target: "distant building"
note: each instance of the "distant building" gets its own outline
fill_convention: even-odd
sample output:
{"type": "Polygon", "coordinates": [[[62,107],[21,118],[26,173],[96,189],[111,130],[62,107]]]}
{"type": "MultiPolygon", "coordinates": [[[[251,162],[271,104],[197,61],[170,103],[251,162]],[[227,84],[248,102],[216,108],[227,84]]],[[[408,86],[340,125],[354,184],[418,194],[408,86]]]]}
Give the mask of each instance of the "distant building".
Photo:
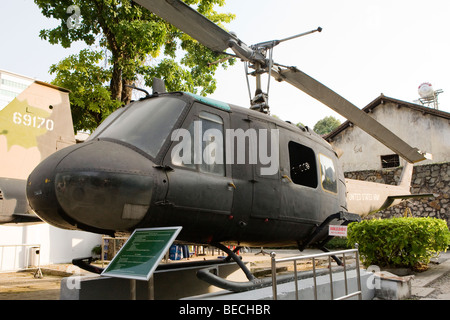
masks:
{"type": "Polygon", "coordinates": [[[17,74],[7,71],[0,69],[0,110],[4,108],[8,104],[33,82],[35,81],[35,79],[17,74]]]}
{"type": "MultiPolygon", "coordinates": [[[[395,99],[381,95],[363,109],[366,112],[410,145],[417,148],[421,151],[432,154],[432,160],[421,161],[418,165],[450,161],[450,113],[395,99]]],[[[395,168],[403,165],[405,160],[402,159],[391,150],[376,140],[357,126],[353,126],[351,122],[347,121],[325,137],[323,137],[342,153],[341,160],[344,172],[366,170],[377,170],[385,168],[395,168]]]]}
{"type": "MultiPolygon", "coordinates": [[[[409,199],[401,204],[380,212],[374,216],[387,218],[395,216],[403,216],[409,213],[416,217],[432,217],[444,219],[450,227],[450,113],[391,98],[381,95],[363,109],[366,112],[410,145],[432,155],[432,159],[415,164],[413,174],[411,186],[411,192],[415,194],[430,193],[437,195],[435,197],[420,199],[409,199]]],[[[342,154],[340,158],[346,178],[390,184],[397,184],[400,178],[405,161],[392,151],[356,126],[347,121],[324,138],[333,145],[338,152],[342,154]]]]}

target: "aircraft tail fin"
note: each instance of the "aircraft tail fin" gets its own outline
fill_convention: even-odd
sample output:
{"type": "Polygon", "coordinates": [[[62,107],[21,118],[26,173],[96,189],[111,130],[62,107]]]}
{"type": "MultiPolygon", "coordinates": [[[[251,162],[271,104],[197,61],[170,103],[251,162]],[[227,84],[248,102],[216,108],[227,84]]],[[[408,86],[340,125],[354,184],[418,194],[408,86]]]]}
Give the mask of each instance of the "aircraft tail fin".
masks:
{"type": "Polygon", "coordinates": [[[31,171],[45,158],[54,152],[64,147],[75,143],[75,139],[69,100],[69,91],[40,81],[35,81],[7,105],[0,109],[0,178],[26,179],[31,171]]]}
{"type": "Polygon", "coordinates": [[[69,99],[69,91],[40,81],[34,81],[7,105],[0,107],[0,188],[1,192],[0,203],[0,223],[35,220],[27,202],[25,189],[28,176],[31,172],[40,162],[51,154],[58,150],[75,143],[75,138],[69,99]],[[30,214],[29,218],[23,214],[30,214]]]}

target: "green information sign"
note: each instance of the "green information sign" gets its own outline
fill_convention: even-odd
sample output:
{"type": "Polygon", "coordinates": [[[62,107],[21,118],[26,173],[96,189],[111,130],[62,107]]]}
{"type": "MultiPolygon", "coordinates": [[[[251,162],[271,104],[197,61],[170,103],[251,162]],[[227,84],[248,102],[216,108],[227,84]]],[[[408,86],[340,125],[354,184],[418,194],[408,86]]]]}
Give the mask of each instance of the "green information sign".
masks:
{"type": "Polygon", "coordinates": [[[110,263],[100,275],[105,276],[124,278],[148,281],[162,259],[183,227],[167,227],[165,228],[136,229],[129,238],[110,263]]]}

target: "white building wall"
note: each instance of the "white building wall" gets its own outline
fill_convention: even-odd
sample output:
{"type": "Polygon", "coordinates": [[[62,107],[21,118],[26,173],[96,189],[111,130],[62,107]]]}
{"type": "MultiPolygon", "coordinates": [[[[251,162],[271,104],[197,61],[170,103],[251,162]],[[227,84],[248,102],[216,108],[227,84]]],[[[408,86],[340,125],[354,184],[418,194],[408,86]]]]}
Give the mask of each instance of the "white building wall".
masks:
{"type": "Polygon", "coordinates": [[[13,245],[40,245],[40,265],[44,265],[62,263],[71,263],[72,259],[90,257],[92,248],[101,244],[101,235],[79,231],[64,230],[49,225],[45,223],[23,226],[0,226],[0,271],[5,271],[22,269],[28,267],[26,261],[31,247],[2,247],[13,245]]]}
{"type": "MultiPolygon", "coordinates": [[[[406,107],[398,107],[391,103],[386,103],[375,108],[371,115],[378,121],[412,146],[417,148],[423,152],[431,153],[433,157],[432,160],[427,160],[419,163],[422,165],[431,163],[446,162],[450,161],[450,125],[449,120],[432,115],[423,113],[406,107]]],[[[343,166],[344,172],[366,170],[378,170],[382,168],[380,156],[394,154],[394,152],[357,127],[349,127],[334,137],[332,145],[344,151],[340,159],[343,166]]],[[[401,166],[405,163],[401,158],[401,166]]]]}

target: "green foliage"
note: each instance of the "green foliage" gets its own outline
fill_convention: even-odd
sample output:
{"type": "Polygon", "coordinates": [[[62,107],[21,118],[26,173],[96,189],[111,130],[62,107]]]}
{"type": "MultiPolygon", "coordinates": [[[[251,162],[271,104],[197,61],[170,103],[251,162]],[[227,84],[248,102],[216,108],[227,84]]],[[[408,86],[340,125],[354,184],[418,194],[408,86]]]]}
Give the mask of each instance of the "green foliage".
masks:
{"type": "Polygon", "coordinates": [[[71,90],[70,98],[74,128],[75,132],[79,130],[88,130],[93,131],[102,121],[107,116],[123,104],[120,101],[112,99],[108,86],[105,85],[109,80],[111,76],[110,71],[104,69],[98,65],[102,58],[102,53],[88,50],[83,50],[77,55],[72,55],[55,64],[50,67],[50,74],[57,74],[53,84],[71,90]]]}
{"type": "Polygon", "coordinates": [[[318,121],[315,125],[313,129],[316,133],[320,135],[324,135],[329,133],[336,129],[341,123],[340,121],[332,116],[328,116],[323,119],[318,121]]]}
{"type": "MultiPolygon", "coordinates": [[[[127,87],[140,78],[145,80],[145,85],[151,86],[153,77],[162,78],[170,91],[187,91],[203,95],[213,93],[216,88],[215,73],[219,66],[226,68],[233,60],[211,65],[208,64],[218,60],[224,56],[211,51],[190,37],[144,8],[130,0],[34,0],[44,16],[60,21],[57,27],[40,31],[40,37],[52,44],[59,44],[66,48],[78,40],[85,43],[92,48],[75,56],[69,57],[52,67],[51,71],[56,74],[55,83],[70,85],[69,89],[78,94],[72,101],[76,101],[75,108],[72,112],[75,119],[80,118],[97,108],[99,113],[96,117],[103,118],[110,113],[111,105],[105,95],[105,90],[109,90],[112,99],[127,103],[131,100],[131,88],[127,87]],[[92,71],[97,75],[94,77],[84,76],[84,80],[80,78],[73,81],[66,78],[68,74],[81,76],[80,69],[87,69],[84,59],[89,59],[93,62],[92,71]],[[80,103],[81,99],[90,97],[80,93],[85,91],[90,92],[91,97],[98,93],[94,106],[90,102],[80,103]],[[91,78],[88,87],[78,87],[84,85],[87,78],[91,78]],[[101,67],[99,52],[103,52],[103,62],[101,67]],[[105,101],[106,105],[101,105],[100,101],[105,101]],[[91,108],[88,110],[79,109],[85,107],[91,108]]],[[[217,24],[229,23],[234,18],[233,14],[216,12],[213,7],[225,5],[225,0],[184,0],[187,4],[195,6],[198,11],[217,24]]],[[[77,121],[83,129],[90,129],[91,119],[77,121]]]]}
{"type": "Polygon", "coordinates": [[[346,238],[339,237],[335,237],[325,244],[326,248],[332,250],[339,250],[352,249],[352,245],[349,244],[346,238]]]}
{"type": "Polygon", "coordinates": [[[443,220],[431,218],[391,218],[393,219],[375,220],[364,220],[358,223],[351,223],[348,228],[348,240],[349,244],[358,243],[361,256],[366,266],[373,265],[377,265],[381,267],[409,267],[413,268],[428,264],[431,258],[440,252],[446,250],[450,242],[450,234],[446,222],[443,220]]]}

